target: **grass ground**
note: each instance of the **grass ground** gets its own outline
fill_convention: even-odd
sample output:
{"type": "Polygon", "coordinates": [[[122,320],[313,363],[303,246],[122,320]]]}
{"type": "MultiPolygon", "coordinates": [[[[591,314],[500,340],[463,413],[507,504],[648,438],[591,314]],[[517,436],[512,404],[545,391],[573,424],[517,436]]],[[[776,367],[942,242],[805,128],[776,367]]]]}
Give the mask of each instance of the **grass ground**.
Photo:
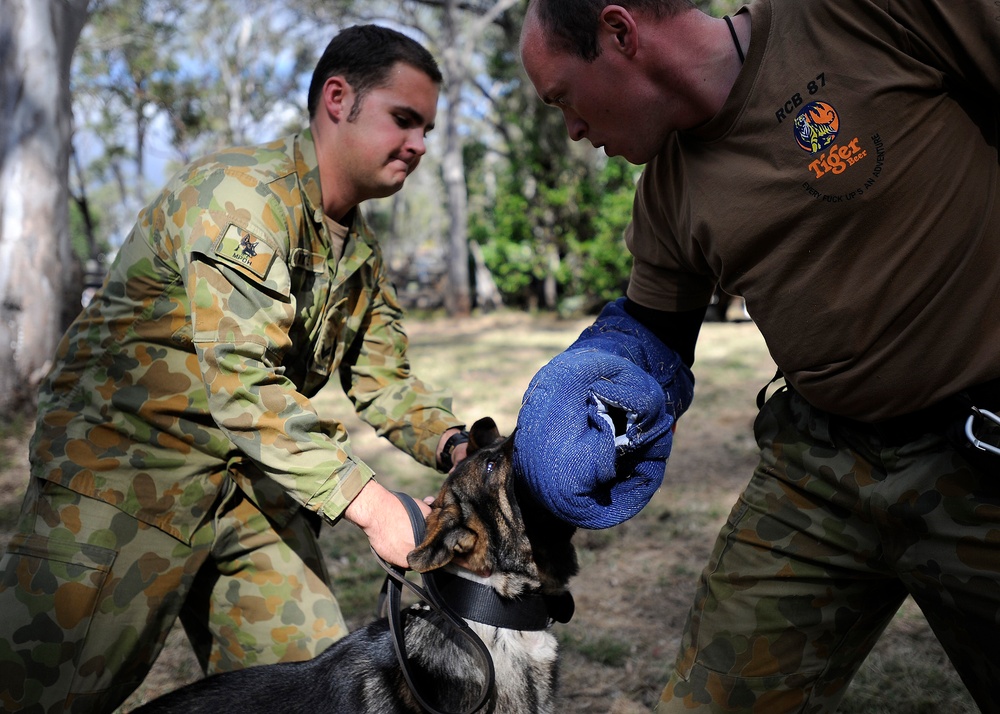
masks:
{"type": "MultiPolygon", "coordinates": [[[[664,485],[640,516],[606,531],[580,531],[575,539],[582,571],[571,585],[578,605],[573,621],[555,628],[562,645],[562,673],[559,712],[629,714],[648,711],[657,700],[675,653],[696,579],[708,555],[714,536],[755,463],[751,429],[756,391],[771,377],[774,367],[752,322],[706,324],[698,349],[696,403],[681,422],[664,485]]],[[[533,373],[575,337],[586,323],[506,313],[454,323],[444,320],[413,321],[410,325],[414,370],[428,381],[454,389],[456,411],[470,422],[482,415],[493,415],[503,432],[513,428],[522,393],[533,373]]],[[[840,709],[841,714],[964,714],[977,712],[917,608],[907,601],[865,663],[840,709]]],[[[355,627],[373,617],[380,575],[363,539],[351,525],[324,529],[322,543],[348,623],[355,627]]],[[[356,450],[388,486],[422,496],[436,493],[440,475],[418,466],[377,438],[354,418],[342,397],[331,388],[317,399],[318,408],[344,416],[356,450]]],[[[9,537],[26,478],[26,428],[8,425],[0,460],[0,548],[9,537]]],[[[175,630],[154,670],[122,711],[201,675],[181,631],[175,630]]]]}

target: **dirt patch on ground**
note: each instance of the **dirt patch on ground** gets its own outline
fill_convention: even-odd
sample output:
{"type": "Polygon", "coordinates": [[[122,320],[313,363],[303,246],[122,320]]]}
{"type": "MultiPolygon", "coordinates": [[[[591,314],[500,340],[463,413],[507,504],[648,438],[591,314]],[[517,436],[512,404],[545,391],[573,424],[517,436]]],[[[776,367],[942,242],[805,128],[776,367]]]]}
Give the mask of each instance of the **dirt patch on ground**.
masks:
{"type": "MultiPolygon", "coordinates": [[[[649,710],[657,700],[673,660],[698,575],[707,558],[715,535],[756,462],[751,432],[756,391],[772,377],[774,367],[752,322],[706,325],[698,348],[696,403],[680,423],[664,486],[640,515],[619,527],[603,531],[580,531],[576,538],[582,573],[571,583],[578,607],[571,623],[555,626],[563,652],[559,712],[632,714],[649,710]]],[[[587,322],[502,313],[455,323],[445,320],[410,322],[414,371],[431,382],[454,389],[456,412],[471,420],[487,414],[493,416],[504,431],[512,429],[522,394],[532,374],[553,355],[568,345],[587,322]]],[[[976,712],[918,611],[908,604],[900,613],[861,672],[841,711],[875,713],[933,712],[945,714],[976,712]]],[[[363,541],[350,525],[326,528],[321,538],[342,605],[352,627],[371,619],[380,578],[363,541]]],[[[318,408],[344,417],[358,454],[373,466],[383,482],[419,496],[435,493],[441,476],[413,464],[358,422],[341,396],[331,389],[316,400],[318,408]]],[[[176,629],[151,675],[123,710],[201,675],[180,629],[176,629]]],[[[3,442],[8,461],[0,475],[0,547],[9,536],[26,477],[25,435],[3,442]]]]}

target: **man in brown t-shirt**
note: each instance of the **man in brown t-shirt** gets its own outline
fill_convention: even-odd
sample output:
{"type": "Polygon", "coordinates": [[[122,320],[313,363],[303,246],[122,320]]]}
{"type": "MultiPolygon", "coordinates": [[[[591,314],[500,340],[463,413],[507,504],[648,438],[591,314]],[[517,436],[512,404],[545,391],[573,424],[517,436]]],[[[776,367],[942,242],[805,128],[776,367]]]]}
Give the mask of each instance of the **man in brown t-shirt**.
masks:
{"type": "MultiPolygon", "coordinates": [[[[644,166],[625,240],[635,260],[623,310],[691,366],[699,326],[716,284],[744,299],[783,375],[755,423],[762,459],[722,532],[697,594],[675,669],[657,711],[833,711],[879,633],[908,594],[915,598],[982,710],[1000,710],[995,684],[1000,677],[1000,485],[1000,458],[970,441],[986,440],[1000,406],[1000,297],[1000,162],[998,156],[1000,22],[994,2],[929,0],[756,0],[730,18],[711,18],[682,0],[574,3],[563,0],[532,0],[522,34],[522,62],[542,101],[562,110],[570,136],[644,166]]],[[[580,522],[558,492],[581,483],[545,465],[561,462],[584,442],[570,437],[533,442],[530,428],[519,435],[519,465],[536,494],[565,520],[580,522]]],[[[573,380],[565,359],[537,374],[518,421],[529,425],[558,407],[557,425],[585,419],[583,405],[538,398],[573,380]]],[[[601,316],[595,325],[605,343],[615,331],[601,316]]],[[[605,489],[610,512],[615,494],[605,489]]]]}

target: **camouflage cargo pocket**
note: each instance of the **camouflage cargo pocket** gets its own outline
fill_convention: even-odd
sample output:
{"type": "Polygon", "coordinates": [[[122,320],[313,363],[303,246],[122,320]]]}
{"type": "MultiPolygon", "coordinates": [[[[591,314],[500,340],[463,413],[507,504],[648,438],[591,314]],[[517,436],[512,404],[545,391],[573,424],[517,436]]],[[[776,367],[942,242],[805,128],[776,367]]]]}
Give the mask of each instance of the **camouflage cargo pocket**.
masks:
{"type": "Polygon", "coordinates": [[[95,609],[116,555],[114,550],[64,539],[21,533],[12,539],[0,563],[0,671],[0,710],[13,711],[32,707],[43,699],[48,703],[64,699],[72,685],[74,661],[87,636],[95,609]],[[53,691],[57,685],[64,686],[66,691],[53,691]]]}

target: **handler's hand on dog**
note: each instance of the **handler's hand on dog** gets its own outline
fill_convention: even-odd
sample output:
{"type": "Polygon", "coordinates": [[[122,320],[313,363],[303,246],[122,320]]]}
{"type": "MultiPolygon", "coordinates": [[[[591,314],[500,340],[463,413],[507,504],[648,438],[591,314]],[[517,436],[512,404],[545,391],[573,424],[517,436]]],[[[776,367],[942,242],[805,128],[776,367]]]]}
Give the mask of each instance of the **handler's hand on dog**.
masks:
{"type": "MultiPolygon", "coordinates": [[[[411,524],[406,508],[395,495],[371,479],[343,513],[346,519],[362,528],[377,554],[385,560],[395,565],[408,568],[407,555],[415,546],[411,524]]],[[[425,518],[430,511],[430,507],[422,501],[415,499],[425,518]]]]}

